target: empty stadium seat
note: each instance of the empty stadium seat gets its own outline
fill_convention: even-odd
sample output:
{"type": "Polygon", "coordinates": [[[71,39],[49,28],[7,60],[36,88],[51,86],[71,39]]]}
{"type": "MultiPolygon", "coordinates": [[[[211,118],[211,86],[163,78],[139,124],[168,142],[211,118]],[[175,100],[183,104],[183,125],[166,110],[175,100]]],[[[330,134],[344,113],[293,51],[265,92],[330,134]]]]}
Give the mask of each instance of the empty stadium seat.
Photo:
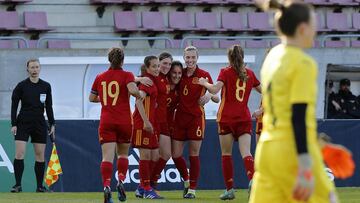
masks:
{"type": "Polygon", "coordinates": [[[353,28],[359,31],[360,29],[360,13],[354,13],[353,12],[352,17],[353,28]]]}
{"type": "MultiPolygon", "coordinates": [[[[38,40],[28,40],[27,43],[28,41],[28,46],[27,48],[37,48],[37,46],[38,40]]],[[[19,41],[18,46],[18,48],[22,48],[20,49],[26,48],[25,44],[25,42],[23,41],[19,41]]]]}
{"type": "Polygon", "coordinates": [[[332,48],[341,48],[346,47],[346,42],[344,41],[337,40],[339,41],[331,40],[327,40],[329,41],[325,41],[325,47],[332,48]]]}
{"type": "Polygon", "coordinates": [[[243,20],[243,15],[239,13],[221,13],[221,16],[222,28],[226,29],[228,31],[244,31],[248,30],[248,29],[243,20]]]}
{"type": "Polygon", "coordinates": [[[333,3],[331,3],[326,0],[304,0],[304,2],[309,3],[315,5],[330,5],[333,3]]]}
{"type": "Polygon", "coordinates": [[[49,40],[48,43],[48,48],[51,49],[67,49],[71,48],[71,46],[70,41],[66,40],[49,40]]]}
{"type": "Polygon", "coordinates": [[[193,26],[192,23],[194,18],[192,14],[185,12],[170,12],[168,13],[169,27],[175,30],[188,31],[195,30],[199,30],[193,26]]]}
{"type": "Polygon", "coordinates": [[[320,13],[316,13],[316,17],[317,21],[316,26],[317,24],[317,31],[322,32],[329,31],[329,29],[327,29],[323,19],[321,18],[323,17],[320,13]]]}
{"type": "Polygon", "coordinates": [[[223,48],[225,49],[229,48],[234,45],[236,44],[241,45],[241,41],[237,40],[220,40],[219,43],[219,48],[223,48]]]}
{"type": "Polygon", "coordinates": [[[328,28],[333,31],[353,31],[353,30],[348,22],[347,15],[346,13],[332,13],[328,12],[326,15],[326,22],[327,28],[328,28]]]}
{"type": "Polygon", "coordinates": [[[142,12],[142,26],[145,30],[152,31],[160,31],[158,32],[165,31],[170,31],[173,29],[167,28],[164,24],[164,18],[161,12],[142,12]]]}
{"type": "Polygon", "coordinates": [[[48,25],[46,12],[24,12],[24,22],[25,26],[28,30],[43,31],[48,31],[53,29],[48,26],[48,25]]]}
{"type": "Polygon", "coordinates": [[[351,46],[351,47],[360,48],[360,40],[353,40],[350,42],[351,46]]]}
{"type": "Polygon", "coordinates": [[[270,17],[268,13],[260,12],[249,12],[248,15],[248,25],[250,29],[250,30],[257,31],[272,31],[274,30],[270,23],[269,17],[270,17]]]}
{"type": "Polygon", "coordinates": [[[209,49],[214,48],[214,41],[210,40],[192,40],[192,45],[198,48],[203,49],[209,49]]]}
{"type": "Polygon", "coordinates": [[[267,48],[269,47],[269,43],[265,40],[246,40],[245,43],[245,47],[248,48],[267,48]]]}
{"type": "Polygon", "coordinates": [[[21,31],[26,30],[25,28],[21,27],[20,28],[20,23],[18,13],[15,11],[0,11],[0,32],[1,30],[10,31],[21,31]]]}
{"type": "Polygon", "coordinates": [[[358,3],[352,0],[328,0],[328,2],[332,3],[334,5],[340,5],[347,6],[358,5],[358,3]]]}
{"type": "Polygon", "coordinates": [[[196,28],[197,28],[204,31],[225,31],[225,29],[222,29],[218,24],[217,15],[216,13],[204,12],[198,12],[196,13],[195,14],[195,22],[196,28]]]}
{"type": "Polygon", "coordinates": [[[139,31],[144,30],[138,26],[137,21],[136,13],[132,11],[120,11],[118,12],[114,12],[113,14],[115,27],[115,31],[120,32],[126,31],[129,32],[139,31]]]}
{"type": "Polygon", "coordinates": [[[226,0],[227,3],[234,4],[252,4],[252,1],[248,0],[226,0]]]}
{"type": "Polygon", "coordinates": [[[11,40],[0,40],[0,49],[9,49],[13,48],[13,41],[11,40]]]}

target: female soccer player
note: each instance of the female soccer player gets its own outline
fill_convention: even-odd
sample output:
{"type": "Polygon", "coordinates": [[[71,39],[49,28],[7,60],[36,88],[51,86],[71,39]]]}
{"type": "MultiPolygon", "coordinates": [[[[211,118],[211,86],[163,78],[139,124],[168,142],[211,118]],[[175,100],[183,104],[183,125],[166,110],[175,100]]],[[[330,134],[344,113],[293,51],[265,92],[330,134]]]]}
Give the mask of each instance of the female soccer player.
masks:
{"type": "Polygon", "coordinates": [[[39,62],[37,59],[32,59],[27,62],[27,71],[30,77],[17,84],[12,94],[11,115],[11,122],[12,126],[11,131],[14,135],[15,143],[14,176],[15,174],[16,184],[12,187],[11,192],[17,193],[22,191],[21,183],[24,167],[24,157],[26,150],[26,144],[30,136],[34,147],[35,157],[35,163],[34,168],[37,184],[36,192],[45,192],[49,191],[43,186],[45,163],[44,156],[48,133],[55,138],[55,123],[52,106],[52,102],[51,85],[47,82],[39,78],[40,70],[41,70],[39,62]],[[44,114],[44,110],[45,108],[51,130],[47,132],[48,127],[45,121],[44,114]],[[20,113],[17,115],[18,104],[21,100],[21,106],[20,113]]]}
{"type": "MultiPolygon", "coordinates": [[[[157,103],[156,102],[158,94],[158,90],[156,86],[150,86],[150,87],[140,84],[139,87],[141,97],[146,99],[136,99],[136,107],[135,111],[133,115],[134,123],[134,129],[132,137],[132,146],[139,149],[140,155],[139,171],[140,179],[140,185],[136,192],[136,196],[142,197],[148,199],[159,199],[161,198],[150,185],[151,172],[150,165],[151,160],[156,160],[159,156],[159,152],[158,133],[155,128],[156,108],[157,103]]],[[[155,56],[148,56],[144,58],[144,63],[146,72],[144,76],[150,78],[154,82],[159,74],[160,69],[159,66],[159,59],[155,56]]]]}
{"type": "Polygon", "coordinates": [[[168,96],[170,92],[170,86],[169,81],[167,76],[171,67],[172,59],[173,61],[172,55],[166,52],[164,52],[159,55],[160,71],[159,76],[155,78],[155,83],[158,90],[157,104],[156,113],[157,130],[160,134],[159,139],[159,145],[160,157],[157,162],[151,161],[151,165],[150,168],[153,169],[151,175],[151,185],[155,188],[157,181],[160,176],[161,171],[164,169],[167,162],[171,156],[171,140],[169,132],[167,117],[167,102],[168,96]]]}
{"type": "Polygon", "coordinates": [[[133,74],[122,69],[124,58],[124,51],[120,48],[113,48],[109,50],[108,59],[111,66],[108,70],[98,75],[93,84],[89,98],[90,102],[101,102],[102,107],[99,128],[99,140],[102,150],[102,154],[101,171],[104,189],[104,203],[112,203],[111,191],[110,187],[113,167],[113,161],[115,153],[115,148],[117,151],[117,161],[118,177],[119,181],[117,187],[119,201],[126,201],[126,197],[123,182],[125,178],[128,167],[128,154],[132,132],[132,122],[129,99],[129,94],[130,94],[140,99],[140,93],[135,83],[133,74]]]}
{"type": "Polygon", "coordinates": [[[263,131],[256,149],[254,182],[250,197],[250,203],[265,202],[295,202],[302,201],[319,203],[324,202],[337,202],[334,186],[324,172],[324,166],[317,140],[315,109],[317,93],[317,66],[313,58],[306,54],[303,50],[311,47],[316,33],[315,17],[314,8],[304,2],[287,2],[283,4],[274,0],[259,3],[264,9],[273,8],[277,10],[275,17],[275,25],[277,32],[281,39],[281,44],[273,48],[265,59],[261,72],[264,111],[263,124],[263,131]]]}
{"type": "Polygon", "coordinates": [[[175,127],[172,144],[173,148],[172,151],[172,156],[176,166],[182,175],[187,173],[186,163],[183,157],[182,157],[185,141],[189,141],[190,177],[190,185],[188,179],[184,179],[185,188],[183,197],[192,199],[195,198],[195,191],[200,170],[200,166],[199,153],[202,141],[204,137],[205,123],[205,118],[203,106],[199,102],[200,98],[205,95],[206,89],[203,87],[197,84],[199,78],[204,77],[209,78],[209,81],[212,82],[210,74],[197,66],[198,54],[196,47],[191,46],[184,49],[184,58],[186,67],[183,71],[182,78],[179,85],[179,105],[176,112],[175,119],[175,127]]]}
{"type": "Polygon", "coordinates": [[[244,53],[240,45],[233,45],[228,51],[229,66],[221,70],[216,84],[212,84],[208,83],[206,78],[199,78],[199,84],[207,88],[210,93],[215,94],[219,92],[222,88],[221,103],[218,112],[217,118],[220,143],[222,154],[222,164],[224,179],[226,186],[226,192],[220,196],[220,200],[230,200],[235,198],[235,193],[233,187],[233,173],[232,148],[234,141],[239,141],[239,149],[243,159],[247,175],[251,182],[254,171],[254,163],[252,155],[250,151],[252,125],[251,116],[247,105],[251,91],[254,87],[260,94],[261,92],[260,84],[253,71],[245,67],[244,62],[244,53]]]}

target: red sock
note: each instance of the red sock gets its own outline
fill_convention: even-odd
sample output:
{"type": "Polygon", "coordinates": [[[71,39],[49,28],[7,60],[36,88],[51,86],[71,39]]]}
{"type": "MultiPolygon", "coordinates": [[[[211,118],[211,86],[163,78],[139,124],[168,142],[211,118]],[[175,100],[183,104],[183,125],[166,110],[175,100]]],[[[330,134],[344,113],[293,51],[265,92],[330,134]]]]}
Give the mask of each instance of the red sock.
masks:
{"type": "Polygon", "coordinates": [[[189,175],[187,169],[186,163],[184,158],[181,156],[177,158],[173,158],[174,164],[175,162],[176,167],[180,173],[182,178],[183,178],[184,181],[188,181],[189,179],[189,175]]]}
{"type": "Polygon", "coordinates": [[[123,183],[126,177],[126,173],[128,169],[128,158],[123,157],[119,157],[121,158],[118,158],[117,163],[118,177],[119,181],[120,179],[123,183]]]}
{"type": "Polygon", "coordinates": [[[200,173],[200,160],[198,156],[191,156],[189,157],[190,161],[190,189],[191,189],[195,190],[197,185],[197,181],[200,173]]]}
{"type": "Polygon", "coordinates": [[[151,179],[152,182],[156,183],[160,177],[161,171],[165,168],[167,161],[162,158],[160,158],[153,169],[151,179]]]}
{"type": "Polygon", "coordinates": [[[222,167],[224,180],[226,187],[227,190],[229,190],[233,188],[233,163],[232,156],[230,155],[223,155],[222,158],[222,167]]]}
{"type": "Polygon", "coordinates": [[[151,189],[150,184],[150,170],[149,172],[150,166],[150,160],[140,160],[139,166],[140,184],[145,190],[149,190],[151,189]]]}
{"type": "Polygon", "coordinates": [[[249,180],[252,180],[254,172],[254,161],[252,156],[250,155],[251,156],[247,156],[243,158],[244,163],[247,175],[249,180]]]}
{"type": "Polygon", "coordinates": [[[113,164],[110,162],[106,162],[104,161],[102,162],[101,163],[100,169],[101,173],[103,182],[103,186],[105,187],[110,186],[112,173],[113,169],[113,164]]]}

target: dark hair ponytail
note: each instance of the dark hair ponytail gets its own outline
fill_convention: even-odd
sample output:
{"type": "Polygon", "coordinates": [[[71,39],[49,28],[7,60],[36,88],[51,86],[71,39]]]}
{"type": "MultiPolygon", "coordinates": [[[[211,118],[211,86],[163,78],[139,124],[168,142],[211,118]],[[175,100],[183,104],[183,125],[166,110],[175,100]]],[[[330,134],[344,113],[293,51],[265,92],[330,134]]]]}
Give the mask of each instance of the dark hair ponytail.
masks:
{"type": "Polygon", "coordinates": [[[294,35],[299,24],[304,23],[309,23],[311,18],[311,13],[314,10],[312,6],[303,2],[299,1],[285,1],[285,3],[282,3],[277,0],[266,0],[261,3],[257,3],[258,7],[259,7],[265,11],[270,10],[268,9],[273,9],[277,10],[274,23],[276,28],[279,33],[290,37],[294,35]]]}
{"type": "Polygon", "coordinates": [[[245,82],[248,78],[247,77],[246,71],[244,65],[244,53],[242,47],[239,45],[233,45],[232,47],[228,49],[228,59],[230,64],[236,71],[240,80],[245,82]]]}

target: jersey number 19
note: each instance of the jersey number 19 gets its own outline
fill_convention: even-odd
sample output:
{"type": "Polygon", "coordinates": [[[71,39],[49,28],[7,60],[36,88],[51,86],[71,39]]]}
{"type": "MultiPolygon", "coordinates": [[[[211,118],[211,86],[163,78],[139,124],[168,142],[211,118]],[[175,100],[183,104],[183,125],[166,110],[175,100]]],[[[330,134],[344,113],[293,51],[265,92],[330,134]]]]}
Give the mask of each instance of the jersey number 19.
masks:
{"type": "Polygon", "coordinates": [[[118,99],[119,93],[120,93],[120,89],[119,85],[117,81],[111,81],[108,85],[106,81],[101,82],[101,83],[103,90],[103,102],[104,106],[107,106],[108,102],[107,103],[108,97],[113,98],[111,106],[115,106],[118,99]],[[113,86],[115,86],[114,90],[116,91],[113,91],[113,86]]]}

